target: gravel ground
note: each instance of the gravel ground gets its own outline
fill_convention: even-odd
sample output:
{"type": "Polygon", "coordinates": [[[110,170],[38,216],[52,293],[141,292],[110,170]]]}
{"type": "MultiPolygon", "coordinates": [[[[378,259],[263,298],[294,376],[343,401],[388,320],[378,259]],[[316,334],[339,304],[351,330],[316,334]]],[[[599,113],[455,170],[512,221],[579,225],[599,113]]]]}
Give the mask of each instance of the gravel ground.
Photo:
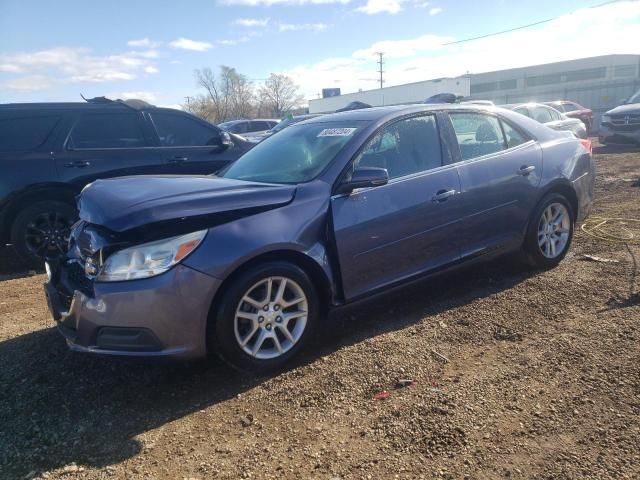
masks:
{"type": "MultiPolygon", "coordinates": [[[[316,343],[289,371],[270,377],[256,378],[241,376],[216,361],[197,364],[96,358],[70,353],[52,325],[41,290],[44,276],[36,272],[20,273],[10,250],[0,252],[0,478],[174,479],[309,478],[581,479],[640,478],[640,305],[634,260],[640,255],[640,247],[601,243],[578,231],[571,252],[560,266],[548,272],[531,272],[503,260],[421,284],[336,315],[326,321],[316,343]],[[585,253],[619,262],[605,263],[584,260],[585,253]],[[387,399],[375,400],[375,395],[387,391],[387,399]],[[397,386],[400,379],[414,382],[408,386],[397,386]]],[[[598,169],[595,215],[640,218],[640,153],[599,150],[595,153],[598,169]]]]}

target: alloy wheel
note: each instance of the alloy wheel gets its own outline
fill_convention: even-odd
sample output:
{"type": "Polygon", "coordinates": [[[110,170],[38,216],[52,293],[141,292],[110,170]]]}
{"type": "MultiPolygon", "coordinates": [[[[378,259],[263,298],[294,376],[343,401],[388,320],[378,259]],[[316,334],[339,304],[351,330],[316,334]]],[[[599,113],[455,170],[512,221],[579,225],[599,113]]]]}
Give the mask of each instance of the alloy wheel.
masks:
{"type": "Polygon", "coordinates": [[[308,311],[308,300],[303,289],[297,282],[287,277],[273,276],[261,280],[248,289],[242,297],[236,310],[234,322],[235,337],[242,350],[252,357],[263,360],[276,358],[288,352],[301,338],[306,328],[308,311]]]}
{"type": "Polygon", "coordinates": [[[571,218],[566,206],[560,203],[551,203],[545,208],[539,221],[538,230],[538,246],[541,252],[546,258],[553,259],[561,255],[567,247],[571,230],[571,218]]]}
{"type": "Polygon", "coordinates": [[[59,212],[44,212],[36,216],[28,223],[24,234],[25,244],[28,250],[34,255],[40,258],[49,258],[56,257],[66,252],[68,242],[73,219],[59,212]]]}

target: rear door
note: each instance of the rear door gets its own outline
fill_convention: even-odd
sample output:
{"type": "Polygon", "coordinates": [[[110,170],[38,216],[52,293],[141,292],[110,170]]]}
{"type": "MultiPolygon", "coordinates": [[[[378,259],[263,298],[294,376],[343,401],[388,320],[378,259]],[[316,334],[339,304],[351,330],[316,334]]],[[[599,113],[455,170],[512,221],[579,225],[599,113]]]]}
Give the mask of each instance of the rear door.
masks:
{"type": "Polygon", "coordinates": [[[420,115],[396,121],[380,130],[368,140],[362,152],[354,160],[352,168],[365,167],[382,167],[387,169],[390,179],[387,185],[357,190],[349,194],[333,195],[331,202],[333,224],[345,297],[352,299],[373,290],[418,274],[432,271],[457,260],[459,253],[456,242],[460,228],[460,183],[455,166],[443,165],[442,146],[435,115],[420,115]]]}
{"type": "Polygon", "coordinates": [[[159,111],[150,111],[148,114],[157,135],[156,141],[157,145],[154,149],[154,156],[162,159],[163,165],[162,172],[174,174],[211,174],[216,172],[238,157],[242,152],[235,145],[228,148],[220,148],[222,131],[213,125],[191,116],[178,112],[159,111]]]}
{"type": "Polygon", "coordinates": [[[464,211],[464,230],[461,236],[460,245],[462,259],[519,244],[530,212],[537,198],[537,187],[540,181],[542,169],[542,156],[539,146],[516,126],[488,112],[469,112],[459,111],[449,113],[453,130],[458,143],[459,157],[456,165],[460,176],[462,189],[461,201],[464,211]]]}
{"type": "Polygon", "coordinates": [[[147,163],[150,153],[146,147],[150,144],[144,132],[141,113],[127,110],[118,112],[84,113],[75,117],[62,149],[55,153],[56,168],[62,181],[71,183],[79,188],[96,179],[126,175],[133,173],[131,169],[137,165],[147,163]]]}

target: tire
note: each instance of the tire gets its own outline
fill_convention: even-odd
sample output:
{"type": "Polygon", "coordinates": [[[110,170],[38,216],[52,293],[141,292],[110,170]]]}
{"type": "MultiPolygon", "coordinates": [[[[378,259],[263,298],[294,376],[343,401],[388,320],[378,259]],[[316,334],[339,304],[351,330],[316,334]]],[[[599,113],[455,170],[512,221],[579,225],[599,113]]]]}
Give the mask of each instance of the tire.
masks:
{"type": "Polygon", "coordinates": [[[536,207],[529,223],[523,247],[523,252],[528,263],[535,268],[544,269],[550,269],[559,264],[566,255],[570,247],[574,231],[575,214],[568,200],[562,195],[555,193],[550,193],[545,196],[536,207]],[[544,225],[545,220],[550,214],[558,216],[562,212],[563,218],[557,221],[557,226],[544,225]]]}
{"type": "Polygon", "coordinates": [[[22,260],[29,266],[35,268],[43,268],[45,259],[56,259],[65,253],[71,227],[77,218],[77,213],[74,207],[66,203],[58,201],[41,201],[32,204],[20,211],[14,220],[11,229],[11,242],[15,247],[22,260]]]}
{"type": "Polygon", "coordinates": [[[220,297],[220,303],[215,309],[208,326],[207,339],[209,350],[215,352],[224,361],[238,370],[253,374],[262,374],[279,369],[304,348],[313,334],[319,316],[318,295],[312,282],[304,271],[295,265],[287,262],[270,262],[255,267],[237,276],[220,297]],[[271,301],[266,303],[268,279],[271,279],[271,301]],[[286,284],[282,300],[277,299],[283,279],[286,284]],[[287,306],[294,298],[304,298],[304,301],[287,306]],[[285,321],[286,316],[295,317],[285,321]],[[254,302],[246,302],[247,297],[254,302]],[[288,336],[283,333],[286,329],[288,336]]]}

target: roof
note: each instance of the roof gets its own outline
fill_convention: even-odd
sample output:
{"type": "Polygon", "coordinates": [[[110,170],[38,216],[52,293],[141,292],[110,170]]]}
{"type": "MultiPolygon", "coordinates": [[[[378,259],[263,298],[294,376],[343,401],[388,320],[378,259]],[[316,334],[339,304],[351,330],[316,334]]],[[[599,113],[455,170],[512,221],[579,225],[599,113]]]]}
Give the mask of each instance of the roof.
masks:
{"type": "Polygon", "coordinates": [[[95,97],[97,98],[88,99],[84,102],[52,102],[30,103],[14,103],[0,104],[0,108],[5,109],[14,109],[35,110],[39,109],[56,110],[96,109],[113,108],[119,109],[124,108],[134,109],[139,111],[145,109],[156,108],[156,107],[142,100],[135,99],[123,100],[113,100],[102,97],[95,97]]]}
{"type": "Polygon", "coordinates": [[[398,105],[378,107],[326,114],[304,121],[305,124],[314,123],[320,123],[338,121],[375,121],[387,116],[393,116],[398,113],[409,113],[425,111],[458,110],[493,110],[496,108],[488,105],[468,104],[451,104],[444,103],[440,104],[422,104],[398,105]]]}

